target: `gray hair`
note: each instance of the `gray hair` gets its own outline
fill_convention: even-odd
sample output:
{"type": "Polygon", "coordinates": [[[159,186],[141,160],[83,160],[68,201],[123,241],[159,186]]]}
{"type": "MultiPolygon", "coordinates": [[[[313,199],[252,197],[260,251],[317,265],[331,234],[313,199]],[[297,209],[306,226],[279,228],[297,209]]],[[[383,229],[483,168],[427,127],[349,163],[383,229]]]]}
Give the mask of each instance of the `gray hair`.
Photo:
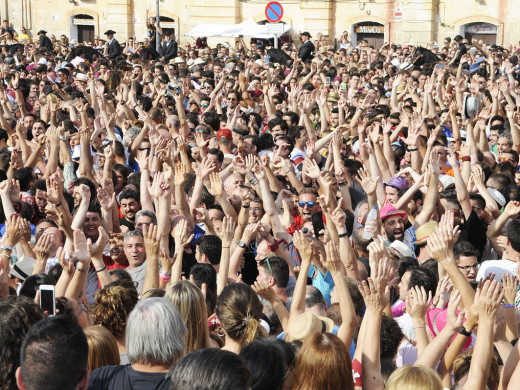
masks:
{"type": "Polygon", "coordinates": [[[359,217],[361,211],[361,207],[366,204],[368,204],[368,201],[366,200],[362,200],[357,204],[355,208],[354,213],[355,218],[359,217]]]}
{"type": "Polygon", "coordinates": [[[135,140],[135,139],[140,132],[142,130],[138,127],[132,126],[134,127],[130,127],[126,132],[125,134],[126,136],[127,134],[131,141],[127,141],[125,137],[123,137],[123,146],[128,147],[133,140],[135,140]]]}
{"type": "Polygon", "coordinates": [[[157,225],[157,219],[156,214],[149,210],[139,210],[135,215],[135,220],[141,216],[145,216],[149,217],[152,221],[152,224],[157,225]]]}
{"type": "Polygon", "coordinates": [[[127,240],[131,237],[142,237],[144,238],[142,231],[138,230],[134,230],[126,233],[124,237],[124,244],[126,244],[127,240]]]}
{"type": "Polygon", "coordinates": [[[182,356],[185,348],[185,337],[187,330],[182,318],[177,308],[170,302],[163,298],[149,298],[139,302],[132,311],[129,317],[126,329],[126,343],[128,354],[130,364],[138,363],[156,365],[171,365],[182,356]]]}

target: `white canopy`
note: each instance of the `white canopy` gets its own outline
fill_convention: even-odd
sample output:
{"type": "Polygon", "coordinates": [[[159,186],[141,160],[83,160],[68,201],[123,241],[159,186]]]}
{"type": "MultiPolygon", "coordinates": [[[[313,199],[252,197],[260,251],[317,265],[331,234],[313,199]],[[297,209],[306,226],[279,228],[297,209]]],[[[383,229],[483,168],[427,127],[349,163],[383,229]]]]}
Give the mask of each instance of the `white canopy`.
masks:
{"type": "MultiPolygon", "coordinates": [[[[242,23],[230,25],[224,24],[197,24],[192,30],[185,34],[186,36],[195,37],[237,37],[244,36],[242,37],[261,38],[266,39],[275,38],[275,35],[267,32],[267,25],[261,25],[250,19],[242,23]]],[[[283,32],[284,34],[288,32],[292,29],[292,25],[283,24],[283,32]]]]}

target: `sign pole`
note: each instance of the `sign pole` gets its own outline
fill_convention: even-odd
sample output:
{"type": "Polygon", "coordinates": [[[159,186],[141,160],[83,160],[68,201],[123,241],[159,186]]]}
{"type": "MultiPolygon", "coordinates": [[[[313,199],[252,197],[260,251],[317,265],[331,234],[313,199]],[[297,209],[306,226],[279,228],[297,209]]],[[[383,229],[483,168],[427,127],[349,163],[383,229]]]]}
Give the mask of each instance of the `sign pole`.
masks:
{"type": "Polygon", "coordinates": [[[159,54],[161,42],[161,36],[159,32],[160,20],[159,0],[156,0],[156,19],[157,23],[156,32],[156,49],[159,54]]]}

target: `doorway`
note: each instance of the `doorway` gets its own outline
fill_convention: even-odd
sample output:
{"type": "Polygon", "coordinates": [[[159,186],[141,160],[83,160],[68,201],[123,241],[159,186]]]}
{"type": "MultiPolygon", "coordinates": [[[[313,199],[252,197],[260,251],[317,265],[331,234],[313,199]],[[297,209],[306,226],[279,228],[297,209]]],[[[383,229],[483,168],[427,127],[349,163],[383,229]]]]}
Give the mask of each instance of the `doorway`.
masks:
{"type": "Polygon", "coordinates": [[[78,14],[71,17],[72,21],[71,25],[70,38],[72,40],[77,40],[78,43],[87,42],[93,42],[95,38],[95,22],[94,17],[87,14],[78,14]]]}
{"type": "Polygon", "coordinates": [[[365,21],[367,22],[361,22],[357,24],[352,27],[353,30],[351,34],[353,42],[358,46],[361,40],[365,40],[368,42],[368,46],[372,46],[377,49],[384,44],[384,36],[385,28],[382,24],[375,22],[365,21]]]}

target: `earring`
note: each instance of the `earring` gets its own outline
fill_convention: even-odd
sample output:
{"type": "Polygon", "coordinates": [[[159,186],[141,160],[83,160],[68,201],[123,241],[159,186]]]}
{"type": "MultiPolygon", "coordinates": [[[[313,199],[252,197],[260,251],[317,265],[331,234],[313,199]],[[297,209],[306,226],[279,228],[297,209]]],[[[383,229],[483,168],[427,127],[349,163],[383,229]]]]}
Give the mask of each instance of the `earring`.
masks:
{"type": "Polygon", "coordinates": [[[216,331],[217,335],[222,338],[225,337],[225,333],[221,327],[219,326],[216,331]]]}

